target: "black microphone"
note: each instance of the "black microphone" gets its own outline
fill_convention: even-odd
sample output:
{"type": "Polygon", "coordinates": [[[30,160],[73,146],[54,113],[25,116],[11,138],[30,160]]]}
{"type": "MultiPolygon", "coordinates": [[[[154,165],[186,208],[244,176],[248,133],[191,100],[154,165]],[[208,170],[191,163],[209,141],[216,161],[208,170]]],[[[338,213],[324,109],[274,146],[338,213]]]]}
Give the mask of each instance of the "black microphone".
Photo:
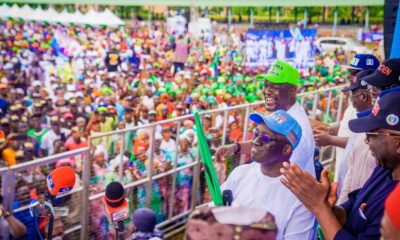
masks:
{"type": "Polygon", "coordinates": [[[233,201],[233,195],[231,190],[224,190],[222,194],[223,207],[224,206],[231,206],[231,205],[233,201]]]}
{"type": "Polygon", "coordinates": [[[115,229],[117,234],[116,239],[124,239],[124,233],[125,229],[124,225],[123,220],[129,217],[129,209],[128,202],[125,197],[125,191],[121,183],[117,182],[112,182],[106,186],[105,195],[103,198],[103,202],[107,217],[110,223],[114,224],[115,229]]]}

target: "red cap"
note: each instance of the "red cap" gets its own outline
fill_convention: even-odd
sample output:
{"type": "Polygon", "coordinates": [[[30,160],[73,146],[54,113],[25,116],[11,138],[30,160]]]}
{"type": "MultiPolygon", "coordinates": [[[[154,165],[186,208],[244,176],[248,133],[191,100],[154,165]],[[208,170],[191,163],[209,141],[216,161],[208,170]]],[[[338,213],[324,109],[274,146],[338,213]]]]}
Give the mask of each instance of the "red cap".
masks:
{"type": "Polygon", "coordinates": [[[391,220],[394,225],[399,229],[400,229],[400,182],[391,193],[390,193],[385,202],[385,209],[386,213],[391,220]]]}
{"type": "Polygon", "coordinates": [[[64,115],[64,119],[70,118],[74,118],[73,114],[70,112],[66,112],[64,115]]]}

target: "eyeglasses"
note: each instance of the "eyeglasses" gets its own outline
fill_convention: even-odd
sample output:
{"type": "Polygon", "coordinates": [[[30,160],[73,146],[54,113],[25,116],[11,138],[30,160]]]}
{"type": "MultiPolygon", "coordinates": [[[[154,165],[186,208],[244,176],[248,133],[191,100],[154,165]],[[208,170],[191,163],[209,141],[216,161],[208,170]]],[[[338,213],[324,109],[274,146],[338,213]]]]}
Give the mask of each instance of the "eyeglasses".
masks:
{"type": "Polygon", "coordinates": [[[369,142],[371,137],[376,137],[380,135],[383,136],[387,136],[400,137],[400,134],[391,133],[387,133],[373,132],[368,132],[364,133],[366,134],[366,142],[369,142]]]}
{"type": "Polygon", "coordinates": [[[353,98],[366,92],[370,92],[367,90],[363,91],[362,91],[358,93],[354,94],[350,94],[349,97],[352,98],[353,98]]]}
{"type": "Polygon", "coordinates": [[[253,131],[253,135],[252,139],[254,139],[251,141],[256,142],[260,144],[264,144],[270,141],[274,140],[276,140],[266,135],[260,135],[257,131],[253,131]],[[260,138],[261,140],[263,142],[260,142],[260,138]]]}

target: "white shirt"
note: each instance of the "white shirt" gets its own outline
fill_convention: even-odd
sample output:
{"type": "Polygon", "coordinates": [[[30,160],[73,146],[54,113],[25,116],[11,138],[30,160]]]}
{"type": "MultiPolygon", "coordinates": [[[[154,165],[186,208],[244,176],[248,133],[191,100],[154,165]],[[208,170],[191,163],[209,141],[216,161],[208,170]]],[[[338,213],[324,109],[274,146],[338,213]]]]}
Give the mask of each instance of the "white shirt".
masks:
{"type": "Polygon", "coordinates": [[[345,148],[343,151],[343,153],[341,161],[337,163],[335,170],[335,178],[338,183],[338,187],[337,191],[338,195],[340,195],[343,187],[345,177],[348,171],[348,159],[353,150],[357,135],[351,131],[345,148]]]}
{"type": "MultiPolygon", "coordinates": [[[[341,121],[337,137],[349,137],[352,132],[349,128],[348,124],[349,120],[357,118],[356,117],[356,109],[349,102],[349,105],[345,111],[344,114],[342,121],[341,121]]],[[[335,181],[338,181],[338,176],[340,175],[339,170],[344,159],[344,155],[345,153],[343,148],[337,147],[336,148],[336,158],[335,177],[335,181]]]]}
{"type": "Polygon", "coordinates": [[[288,240],[296,239],[301,240],[313,239],[314,231],[314,217],[297,198],[295,195],[280,182],[281,177],[272,178],[262,174],[260,164],[253,162],[254,163],[242,165],[234,169],[226,181],[221,187],[221,191],[228,189],[232,191],[233,199],[232,206],[240,206],[258,208],[266,210],[272,214],[275,218],[278,230],[277,240],[283,239],[288,240]]]}
{"type": "Polygon", "coordinates": [[[177,148],[176,144],[174,140],[171,139],[170,138],[168,142],[163,139],[161,142],[160,149],[167,152],[172,153],[176,152],[177,148]]]}
{"type": "Polygon", "coordinates": [[[314,156],[315,146],[314,138],[309,120],[304,110],[297,101],[287,112],[289,114],[296,120],[301,127],[302,131],[302,136],[300,141],[297,147],[295,148],[289,161],[292,162],[296,162],[300,167],[302,169],[309,172],[311,175],[315,176],[314,156]]]}
{"type": "MultiPolygon", "coordinates": [[[[42,139],[41,148],[48,151],[48,155],[53,155],[54,153],[54,143],[55,141],[60,139],[61,137],[60,135],[56,135],[54,131],[53,130],[49,130],[46,134],[43,135],[42,139]]],[[[60,131],[63,135],[64,133],[66,140],[71,131],[67,129],[63,128],[61,128],[60,131]]]]}

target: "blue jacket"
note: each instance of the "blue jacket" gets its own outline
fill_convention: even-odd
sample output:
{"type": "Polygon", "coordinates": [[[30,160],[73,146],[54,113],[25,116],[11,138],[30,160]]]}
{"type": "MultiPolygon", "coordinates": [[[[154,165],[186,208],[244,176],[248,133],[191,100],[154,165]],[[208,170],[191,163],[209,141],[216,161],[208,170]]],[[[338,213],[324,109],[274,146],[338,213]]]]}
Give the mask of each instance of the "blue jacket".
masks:
{"type": "Polygon", "coordinates": [[[354,191],[349,194],[349,200],[341,206],[346,210],[347,216],[347,222],[343,227],[336,235],[334,239],[339,240],[366,239],[380,239],[380,224],[384,211],[384,202],[388,195],[394,188],[398,181],[393,180],[390,172],[377,166],[371,176],[362,188],[354,191]],[[359,207],[365,203],[365,207],[359,207]]]}

